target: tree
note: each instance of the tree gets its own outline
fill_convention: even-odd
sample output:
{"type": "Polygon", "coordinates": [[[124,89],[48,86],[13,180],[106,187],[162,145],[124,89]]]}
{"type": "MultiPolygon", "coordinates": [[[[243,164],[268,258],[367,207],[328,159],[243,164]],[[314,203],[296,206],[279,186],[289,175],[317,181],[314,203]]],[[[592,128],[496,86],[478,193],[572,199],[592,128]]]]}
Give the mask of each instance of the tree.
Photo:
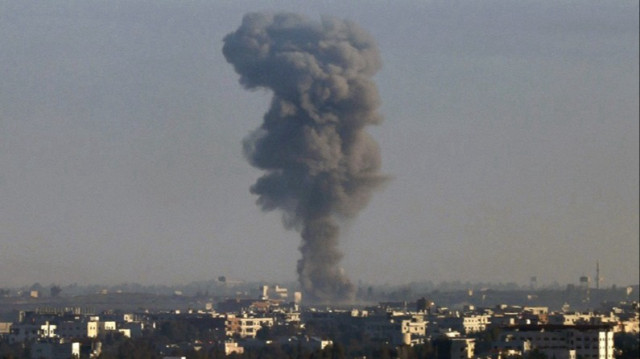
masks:
{"type": "Polygon", "coordinates": [[[62,291],[61,287],[57,285],[52,285],[50,288],[50,296],[53,297],[57,297],[62,291]]]}
{"type": "Polygon", "coordinates": [[[548,357],[545,353],[541,352],[538,348],[536,348],[532,350],[527,357],[529,359],[548,359],[548,357]]]}
{"type": "Polygon", "coordinates": [[[265,325],[264,325],[257,331],[256,335],[256,339],[262,340],[266,340],[270,339],[271,335],[271,330],[269,326],[265,325]]]}
{"type": "Polygon", "coordinates": [[[618,333],[614,335],[614,346],[616,350],[615,358],[619,359],[635,359],[640,358],[640,338],[637,334],[629,333],[618,333]]]}
{"type": "Polygon", "coordinates": [[[332,346],[331,351],[331,358],[334,359],[343,359],[345,358],[345,354],[344,349],[342,345],[338,343],[334,343],[332,346]]]}

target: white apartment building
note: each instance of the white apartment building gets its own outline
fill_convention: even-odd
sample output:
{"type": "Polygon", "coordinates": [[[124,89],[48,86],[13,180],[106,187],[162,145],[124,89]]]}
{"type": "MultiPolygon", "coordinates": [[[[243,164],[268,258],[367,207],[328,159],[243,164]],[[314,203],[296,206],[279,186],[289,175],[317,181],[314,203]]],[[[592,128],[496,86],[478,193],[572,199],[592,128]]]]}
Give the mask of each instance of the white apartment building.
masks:
{"type": "Polygon", "coordinates": [[[486,330],[487,326],[490,324],[489,315],[472,315],[474,316],[469,316],[462,318],[464,319],[462,324],[463,326],[463,331],[468,334],[469,333],[473,333],[480,332],[486,330]]]}
{"type": "Polygon", "coordinates": [[[516,327],[502,333],[501,342],[494,345],[494,349],[506,348],[504,343],[522,343],[523,353],[536,348],[550,357],[554,356],[558,359],[574,359],[578,357],[586,359],[613,359],[614,352],[613,341],[613,327],[608,325],[533,325],[516,327]]]}
{"type": "Polygon", "coordinates": [[[412,316],[411,318],[407,319],[401,321],[401,329],[403,334],[408,334],[420,336],[425,336],[426,334],[427,322],[425,321],[423,316],[412,316]]]}
{"type": "Polygon", "coordinates": [[[467,334],[479,332],[486,330],[487,326],[491,324],[489,315],[469,315],[467,316],[454,316],[439,318],[439,326],[443,328],[449,328],[447,329],[457,330],[463,333],[467,334]]]}
{"type": "Polygon", "coordinates": [[[426,335],[427,327],[427,321],[425,321],[423,316],[419,315],[414,315],[408,319],[401,320],[401,332],[403,336],[403,344],[420,344],[424,343],[424,339],[426,335]]]}

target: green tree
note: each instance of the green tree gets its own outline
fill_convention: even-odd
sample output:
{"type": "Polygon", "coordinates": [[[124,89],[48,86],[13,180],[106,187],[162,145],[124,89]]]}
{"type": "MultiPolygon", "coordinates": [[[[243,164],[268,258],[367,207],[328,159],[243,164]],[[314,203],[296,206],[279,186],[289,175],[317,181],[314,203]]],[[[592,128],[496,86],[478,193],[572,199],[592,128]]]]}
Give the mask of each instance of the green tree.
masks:
{"type": "Polygon", "coordinates": [[[339,343],[334,343],[331,348],[331,358],[334,359],[344,359],[345,357],[344,347],[339,343]]]}
{"type": "Polygon", "coordinates": [[[543,352],[542,352],[537,348],[536,348],[529,352],[528,356],[527,354],[527,359],[548,359],[548,356],[543,352]]]}
{"type": "Polygon", "coordinates": [[[58,297],[59,295],[62,291],[61,287],[57,285],[52,285],[50,288],[50,296],[53,297],[58,297]]]}
{"type": "Polygon", "coordinates": [[[640,349],[639,351],[640,343],[640,337],[638,334],[626,333],[618,333],[614,335],[614,347],[616,350],[615,355],[616,359],[635,359],[640,358],[640,349]]]}
{"type": "Polygon", "coordinates": [[[268,326],[264,325],[257,331],[256,335],[256,339],[263,340],[269,340],[271,337],[271,328],[268,326]]]}

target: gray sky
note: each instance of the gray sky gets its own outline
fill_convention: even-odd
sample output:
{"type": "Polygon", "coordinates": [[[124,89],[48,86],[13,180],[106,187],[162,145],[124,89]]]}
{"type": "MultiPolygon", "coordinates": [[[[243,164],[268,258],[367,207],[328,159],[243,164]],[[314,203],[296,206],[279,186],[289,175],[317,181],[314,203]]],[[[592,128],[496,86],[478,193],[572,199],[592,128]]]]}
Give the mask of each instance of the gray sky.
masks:
{"type": "Polygon", "coordinates": [[[354,282],[381,283],[460,280],[526,283],[534,274],[540,283],[576,283],[581,275],[594,276],[597,259],[606,285],[639,283],[638,1],[311,1],[0,1],[0,287],[35,283],[170,283],[226,277],[250,280],[295,280],[299,234],[284,230],[278,212],[262,214],[248,188],[261,174],[243,159],[241,140],[259,125],[271,99],[268,91],[245,91],[221,52],[223,36],[236,29],[247,11],[294,11],[316,19],[325,14],[355,21],[377,38],[384,66],[375,78],[382,100],[383,124],[368,130],[380,144],[384,172],[393,178],[357,218],[342,229],[343,268],[354,282]]]}

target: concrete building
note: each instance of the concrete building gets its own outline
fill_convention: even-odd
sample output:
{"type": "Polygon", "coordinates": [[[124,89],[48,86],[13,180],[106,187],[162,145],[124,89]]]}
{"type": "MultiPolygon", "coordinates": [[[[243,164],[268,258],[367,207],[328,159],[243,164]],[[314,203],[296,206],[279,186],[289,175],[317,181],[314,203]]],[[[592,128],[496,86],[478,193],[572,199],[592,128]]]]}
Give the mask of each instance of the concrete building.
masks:
{"type": "Polygon", "coordinates": [[[0,338],[9,334],[12,326],[14,324],[10,322],[0,322],[0,338]]]}
{"type": "Polygon", "coordinates": [[[450,359],[470,359],[474,357],[475,349],[475,339],[471,338],[450,338],[451,342],[450,359]]]}
{"type": "Polygon", "coordinates": [[[322,350],[329,346],[333,345],[333,340],[327,340],[312,336],[293,336],[291,337],[281,338],[279,341],[280,345],[287,347],[291,347],[300,348],[311,351],[322,350]]]}
{"type": "Polygon", "coordinates": [[[491,324],[489,315],[475,315],[461,316],[457,315],[455,316],[450,316],[439,318],[438,325],[442,328],[446,328],[459,331],[462,333],[467,334],[475,333],[483,331],[491,324]]]}
{"type": "Polygon", "coordinates": [[[389,343],[396,345],[402,344],[404,340],[402,333],[402,322],[397,320],[392,319],[385,316],[378,316],[374,317],[366,317],[364,323],[364,335],[372,340],[389,343]]]}
{"type": "Polygon", "coordinates": [[[58,323],[58,337],[65,339],[85,338],[88,336],[87,327],[86,323],[79,321],[64,321],[58,323]]]}
{"type": "Polygon", "coordinates": [[[609,325],[531,325],[511,328],[503,332],[500,343],[493,344],[495,349],[505,348],[504,342],[523,343],[521,349],[525,355],[527,349],[532,350],[537,349],[544,353],[550,358],[554,356],[558,359],[572,359],[578,357],[586,359],[613,359],[614,350],[613,345],[613,327],[609,325]],[[527,341],[531,346],[524,345],[527,341]]]}
{"type": "Polygon", "coordinates": [[[525,306],[522,311],[521,315],[524,320],[528,322],[528,324],[548,324],[548,307],[539,307],[525,306]]]}
{"type": "Polygon", "coordinates": [[[621,320],[618,325],[616,331],[618,332],[633,333],[638,334],[640,331],[640,321],[638,317],[633,317],[626,320],[621,320]]]}
{"type": "Polygon", "coordinates": [[[401,332],[403,336],[403,344],[409,345],[418,344],[423,344],[426,336],[427,328],[427,323],[422,315],[414,315],[409,318],[401,320],[401,332]]]}
{"type": "Polygon", "coordinates": [[[42,358],[53,359],[57,359],[80,358],[80,342],[41,341],[37,342],[33,343],[30,350],[32,359],[38,359],[42,358]]]}
{"type": "Polygon", "coordinates": [[[267,317],[253,317],[245,316],[239,317],[229,314],[225,322],[225,327],[226,335],[229,337],[236,335],[242,338],[255,338],[259,330],[264,326],[273,327],[274,322],[273,318],[267,317]]]}
{"type": "Polygon", "coordinates": [[[142,336],[145,327],[144,323],[140,322],[126,322],[120,324],[118,331],[122,333],[126,336],[132,338],[136,338],[142,336]]]}
{"type": "MultiPolygon", "coordinates": [[[[63,321],[58,323],[57,336],[61,338],[68,339],[96,338],[101,335],[103,335],[110,331],[116,331],[116,321],[105,321],[91,320],[87,321],[83,320],[75,320],[73,321],[63,321]]],[[[95,317],[90,319],[96,319],[95,317]]]]}
{"type": "Polygon", "coordinates": [[[244,348],[234,341],[225,341],[223,345],[224,345],[224,351],[225,355],[238,354],[240,355],[244,353],[244,348]]]}
{"type": "Polygon", "coordinates": [[[97,338],[99,333],[99,322],[97,321],[90,321],[86,323],[86,327],[87,333],[86,331],[86,336],[90,338],[97,338]]]}
{"type": "Polygon", "coordinates": [[[99,321],[98,324],[98,333],[99,335],[103,335],[109,332],[110,331],[116,331],[116,322],[114,321],[99,321]]]}
{"type": "Polygon", "coordinates": [[[517,356],[522,357],[526,353],[530,352],[531,348],[531,342],[526,339],[517,339],[514,335],[510,334],[506,334],[502,336],[500,340],[493,343],[492,348],[492,353],[498,358],[510,357],[517,356]]]}

